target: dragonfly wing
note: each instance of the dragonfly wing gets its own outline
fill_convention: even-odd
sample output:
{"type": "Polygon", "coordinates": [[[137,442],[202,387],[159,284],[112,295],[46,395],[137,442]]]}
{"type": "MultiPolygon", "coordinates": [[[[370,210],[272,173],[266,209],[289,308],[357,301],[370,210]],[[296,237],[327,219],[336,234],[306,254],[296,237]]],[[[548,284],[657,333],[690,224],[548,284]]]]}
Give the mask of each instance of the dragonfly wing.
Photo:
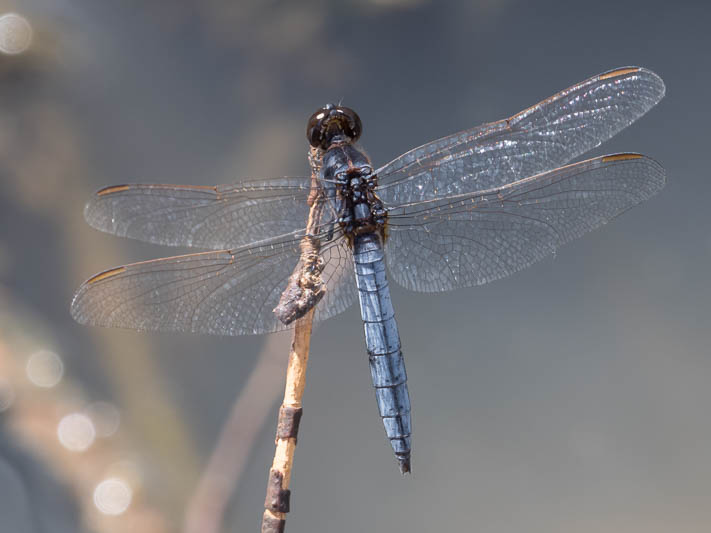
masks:
{"type": "MultiPolygon", "coordinates": [[[[187,332],[224,335],[259,334],[287,329],[272,312],[287,284],[288,279],[299,261],[299,238],[291,238],[239,249],[198,253],[126,265],[96,275],[81,285],[74,297],[71,308],[72,315],[79,323],[141,330],[187,332]]],[[[335,273],[327,281],[327,295],[331,292],[329,301],[325,298],[318,305],[318,316],[322,320],[342,311],[355,300],[355,289],[338,286],[347,280],[335,273]]],[[[323,250],[327,272],[337,271],[344,258],[333,249],[343,250],[343,245],[337,242],[325,245],[323,250]]]]}
{"type": "Polygon", "coordinates": [[[314,318],[316,322],[323,321],[344,311],[357,301],[358,295],[355,283],[354,264],[351,250],[345,239],[340,238],[331,245],[323,248],[320,254],[324,261],[325,267],[321,275],[322,279],[326,282],[326,292],[321,301],[317,304],[314,318]]]}
{"type": "Polygon", "coordinates": [[[197,186],[139,184],[112,186],[98,191],[85,207],[85,218],[90,225],[102,231],[155,244],[196,247],[217,250],[230,249],[288,234],[305,225],[309,209],[307,202],[310,186],[310,178],[282,178],[245,182],[237,185],[197,186]]]}
{"type": "Polygon", "coordinates": [[[600,74],[567,89],[507,119],[487,124],[431,142],[402,155],[378,170],[379,184],[378,192],[383,202],[391,204],[408,203],[498,187],[522,178],[559,167],[602,143],[639,118],[660,101],[665,92],[664,82],[654,73],[641,67],[624,67],[600,74]]]}
{"type": "Polygon", "coordinates": [[[664,169],[652,159],[636,154],[619,154],[587,160],[481,192],[464,194],[453,198],[414,203],[392,209],[389,216],[386,256],[392,278],[408,289],[427,292],[442,291],[483,284],[510,275],[553,253],[557,247],[602,225],[626,210],[652,196],[664,187],[665,179],[664,169]]]}

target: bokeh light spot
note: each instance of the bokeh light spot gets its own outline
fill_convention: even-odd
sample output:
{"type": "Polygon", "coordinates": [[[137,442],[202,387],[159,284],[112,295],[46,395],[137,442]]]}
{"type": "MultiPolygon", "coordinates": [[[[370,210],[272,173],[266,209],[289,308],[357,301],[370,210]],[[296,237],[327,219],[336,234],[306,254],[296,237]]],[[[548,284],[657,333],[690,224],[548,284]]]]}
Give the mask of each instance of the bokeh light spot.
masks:
{"type": "Polygon", "coordinates": [[[38,387],[49,388],[56,386],[62,378],[64,370],[63,364],[61,358],[55,353],[48,350],[41,350],[31,355],[26,366],[26,373],[29,380],[38,387]]]}
{"type": "Polygon", "coordinates": [[[64,417],[59,423],[57,432],[60,441],[63,446],[69,450],[73,451],[82,452],[88,449],[94,441],[96,436],[96,432],[93,424],[90,418],[83,414],[77,413],[73,413],[64,417]]]}
{"type": "Polygon", "coordinates": [[[0,16],[0,52],[13,55],[22,53],[29,48],[32,38],[32,29],[27,19],[16,13],[7,13],[0,16]]]}
{"type": "Polygon", "coordinates": [[[118,515],[124,512],[130,505],[132,498],[132,489],[123,479],[113,477],[103,480],[96,486],[93,496],[94,502],[97,508],[103,513],[109,515],[118,515]]]}

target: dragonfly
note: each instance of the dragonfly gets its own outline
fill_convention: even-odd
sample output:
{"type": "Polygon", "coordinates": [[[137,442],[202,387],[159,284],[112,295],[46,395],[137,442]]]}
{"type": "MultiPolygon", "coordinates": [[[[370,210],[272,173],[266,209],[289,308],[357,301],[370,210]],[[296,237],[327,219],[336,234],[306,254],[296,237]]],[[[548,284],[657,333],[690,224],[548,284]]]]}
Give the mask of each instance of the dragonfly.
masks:
{"type": "Polygon", "coordinates": [[[381,419],[402,473],[411,471],[411,409],[403,353],[387,279],[392,279],[409,291],[438,292],[480,285],[511,275],[554,253],[563,244],[597,228],[660,191],[665,185],[665,170],[654,160],[638,153],[617,153],[571,163],[573,159],[601,144],[649,111],[665,94],[661,77],[642,67],[622,67],[599,74],[566,89],[506,119],[482,125],[424,144],[375,169],[358,144],[363,124],[353,109],[330,104],[314,112],[307,124],[312,176],[246,180],[233,185],[203,186],[128,184],[103,188],[85,205],[85,219],[95,228],[116,235],[162,245],[200,248],[206,251],[120,266],[97,274],[79,286],[71,305],[71,314],[79,323],[142,330],[187,332],[222,335],[264,334],[292,327],[296,319],[313,309],[315,322],[333,317],[359,301],[372,379],[381,419]]]}

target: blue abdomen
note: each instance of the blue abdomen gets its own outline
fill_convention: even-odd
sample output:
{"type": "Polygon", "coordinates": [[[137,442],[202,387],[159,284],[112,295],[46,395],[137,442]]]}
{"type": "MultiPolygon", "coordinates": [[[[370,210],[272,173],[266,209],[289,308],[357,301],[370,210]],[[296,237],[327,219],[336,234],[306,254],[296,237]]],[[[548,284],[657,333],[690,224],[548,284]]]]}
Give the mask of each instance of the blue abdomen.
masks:
{"type": "Polygon", "coordinates": [[[386,432],[403,473],[410,471],[411,433],[410,402],[406,383],[407,379],[398,331],[386,276],[384,256],[381,239],[375,232],[354,236],[354,252],[355,272],[372,378],[379,410],[385,427],[386,432]]]}

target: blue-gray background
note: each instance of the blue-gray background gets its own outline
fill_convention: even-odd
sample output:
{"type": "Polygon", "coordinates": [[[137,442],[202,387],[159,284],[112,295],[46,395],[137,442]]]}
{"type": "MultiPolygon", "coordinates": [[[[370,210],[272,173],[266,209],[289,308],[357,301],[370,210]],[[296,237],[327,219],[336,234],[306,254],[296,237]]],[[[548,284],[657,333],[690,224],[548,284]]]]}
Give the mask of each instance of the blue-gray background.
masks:
{"type": "MultiPolygon", "coordinates": [[[[524,272],[483,287],[430,296],[393,289],[414,406],[413,476],[401,477],[384,434],[371,388],[360,319],[356,307],[318,327],[313,339],[287,532],[403,531],[701,533],[711,529],[711,408],[709,177],[710,8],[707,2],[615,1],[564,2],[515,0],[294,2],[25,0],[1,6],[24,14],[36,29],[32,49],[21,56],[0,58],[0,305],[21,324],[2,335],[41,337],[64,359],[67,378],[85,399],[113,401],[122,413],[121,444],[104,442],[136,462],[143,486],[136,498],[176,529],[221,427],[263,348],[266,337],[219,338],[90,329],[74,324],[67,311],[72,294],[81,281],[102,268],[177,252],[102,235],[84,224],[81,207],[95,188],[132,181],[192,184],[230,183],[245,177],[301,175],[307,173],[305,119],[322,104],[338,100],[356,109],[365,123],[362,143],[377,167],[413,146],[470,126],[508,116],[586,77],[618,66],[641,65],[656,71],[667,83],[667,97],[645,117],[595,152],[639,151],[655,158],[667,168],[668,184],[659,196],[524,272]]],[[[9,510],[24,508],[47,523],[78,520],[89,495],[69,489],[60,453],[43,457],[7,423],[1,434],[0,499],[9,510]]],[[[275,389],[253,400],[271,403],[225,517],[225,531],[255,531],[259,528],[283,369],[278,369],[275,389]]],[[[44,530],[19,510],[0,532],[44,530]]],[[[7,356],[21,365],[28,354],[19,349],[7,356]]],[[[118,516],[114,531],[132,531],[118,516]]],[[[28,402],[53,401],[39,394],[28,402]]]]}

